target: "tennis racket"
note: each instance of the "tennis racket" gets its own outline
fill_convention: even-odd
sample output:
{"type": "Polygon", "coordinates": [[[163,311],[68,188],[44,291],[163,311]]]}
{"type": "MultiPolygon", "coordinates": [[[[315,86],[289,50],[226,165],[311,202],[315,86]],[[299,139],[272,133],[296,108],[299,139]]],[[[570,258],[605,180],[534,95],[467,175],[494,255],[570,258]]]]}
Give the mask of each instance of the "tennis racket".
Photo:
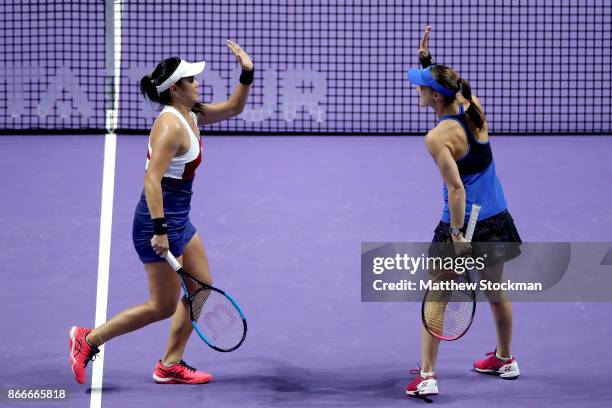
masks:
{"type": "Polygon", "coordinates": [[[245,340],[247,331],[247,323],[241,308],[228,294],[221,290],[203,283],[185,271],[169,250],[165,259],[179,275],[185,298],[189,305],[190,315],[194,329],[201,339],[209,346],[218,352],[230,352],[237,349],[245,340]],[[188,288],[188,280],[195,288],[190,292],[188,288]]]}
{"type": "MultiPolygon", "coordinates": [[[[452,341],[461,338],[468,330],[472,323],[476,307],[476,290],[469,287],[472,283],[469,272],[459,273],[452,271],[450,272],[443,272],[433,280],[432,286],[437,283],[454,281],[458,284],[464,284],[465,289],[451,290],[436,290],[428,289],[423,300],[421,313],[424,327],[431,335],[441,340],[452,341]]],[[[466,241],[471,242],[481,206],[473,203],[465,236],[466,241]]]]}

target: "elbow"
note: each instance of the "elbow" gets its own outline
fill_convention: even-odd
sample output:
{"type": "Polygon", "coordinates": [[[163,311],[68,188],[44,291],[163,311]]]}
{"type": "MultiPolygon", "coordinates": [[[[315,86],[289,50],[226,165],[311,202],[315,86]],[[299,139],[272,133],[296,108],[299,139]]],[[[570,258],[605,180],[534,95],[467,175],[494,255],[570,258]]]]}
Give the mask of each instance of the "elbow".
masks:
{"type": "Polygon", "coordinates": [[[236,95],[234,95],[228,100],[227,109],[227,113],[229,117],[234,117],[242,113],[244,110],[246,104],[246,100],[242,100],[241,98],[236,97],[236,95]]]}
{"type": "Polygon", "coordinates": [[[238,116],[240,114],[244,111],[244,104],[238,104],[231,108],[231,110],[230,113],[232,117],[238,116]]]}
{"type": "Polygon", "coordinates": [[[462,183],[455,183],[451,184],[447,185],[449,195],[456,196],[460,196],[465,195],[465,191],[464,187],[462,183]]]}
{"type": "Polygon", "coordinates": [[[152,187],[161,185],[161,178],[158,177],[153,175],[148,172],[146,172],[144,178],[144,187],[145,191],[150,190],[152,187]]]}

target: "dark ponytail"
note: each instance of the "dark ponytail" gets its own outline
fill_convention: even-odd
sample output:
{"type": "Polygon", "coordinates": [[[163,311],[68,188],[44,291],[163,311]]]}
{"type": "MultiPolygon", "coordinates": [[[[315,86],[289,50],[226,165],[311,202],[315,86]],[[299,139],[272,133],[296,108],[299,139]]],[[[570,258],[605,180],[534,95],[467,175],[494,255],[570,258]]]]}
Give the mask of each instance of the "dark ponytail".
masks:
{"type": "Polygon", "coordinates": [[[458,81],[459,88],[463,97],[469,102],[469,106],[466,112],[467,118],[480,132],[483,128],[485,123],[485,117],[483,112],[480,107],[476,105],[472,99],[472,94],[471,87],[469,81],[461,77],[458,81]]]}
{"type": "Polygon", "coordinates": [[[147,97],[153,102],[160,103],[159,96],[157,92],[156,87],[152,82],[152,74],[144,75],[140,81],[140,89],[142,94],[147,97]]]}
{"type": "Polygon", "coordinates": [[[470,84],[467,80],[459,77],[458,73],[448,66],[438,65],[432,65],[431,72],[432,77],[441,85],[445,88],[454,91],[456,95],[444,96],[444,100],[447,105],[455,102],[457,98],[457,93],[461,92],[461,96],[467,100],[470,104],[470,105],[466,112],[467,119],[474,127],[480,131],[484,128],[485,122],[485,116],[482,110],[476,105],[472,99],[472,93],[470,84]]]}
{"type": "MultiPolygon", "coordinates": [[[[153,72],[142,77],[140,81],[140,89],[142,94],[153,102],[163,105],[167,105],[171,103],[171,98],[169,89],[158,94],[156,87],[163,83],[167,79],[169,78],[176,69],[180,63],[181,59],[177,57],[172,57],[164,60],[159,63],[153,72]]],[[[179,85],[182,79],[175,84],[179,85]]]]}
{"type": "Polygon", "coordinates": [[[203,116],[206,114],[205,109],[205,104],[200,102],[198,102],[192,107],[191,111],[197,114],[199,114],[203,116]]]}

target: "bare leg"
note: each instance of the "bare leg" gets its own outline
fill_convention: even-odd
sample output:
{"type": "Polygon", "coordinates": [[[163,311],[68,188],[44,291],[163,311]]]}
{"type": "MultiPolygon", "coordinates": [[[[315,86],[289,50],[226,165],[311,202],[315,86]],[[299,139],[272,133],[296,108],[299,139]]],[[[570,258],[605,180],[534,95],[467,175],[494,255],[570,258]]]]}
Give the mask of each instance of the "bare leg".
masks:
{"type": "Polygon", "coordinates": [[[150,299],[145,303],[123,310],[111,319],[93,330],[87,337],[87,341],[95,346],[99,346],[115,337],[141,328],[151,323],[165,319],[173,315],[176,309],[177,302],[180,292],[180,284],[178,276],[166,262],[145,263],[144,266],[148,276],[150,299]]]}
{"type": "MultiPolygon", "coordinates": [[[[440,341],[440,339],[432,335],[423,326],[422,331],[422,353],[421,368],[423,372],[434,373],[440,341]]],[[[451,293],[445,292],[436,297],[437,301],[430,299],[425,310],[425,315],[428,316],[428,321],[435,323],[431,328],[435,333],[437,329],[442,332],[444,324],[444,314],[447,303],[451,293]],[[434,319],[429,319],[431,316],[434,319]]],[[[443,271],[434,270],[430,272],[430,279],[438,279],[443,271]]]]}
{"type": "Polygon", "coordinates": [[[434,372],[440,341],[440,340],[433,336],[423,327],[422,330],[422,370],[429,373],[434,372]]]}
{"type": "MultiPolygon", "coordinates": [[[[493,317],[495,322],[497,335],[497,354],[501,357],[511,357],[511,348],[513,317],[513,313],[512,304],[508,298],[506,293],[502,291],[495,291],[497,292],[486,293],[489,301],[493,317]]],[[[488,268],[483,272],[482,277],[492,282],[501,282],[503,271],[503,264],[488,268]]]]}
{"type": "MultiPolygon", "coordinates": [[[[181,299],[172,318],[170,332],[165,353],[161,363],[169,365],[178,361],[182,358],[187,342],[193,330],[187,302],[183,299],[181,299]]],[[[183,266],[187,272],[203,282],[210,285],[212,281],[209,269],[208,260],[202,243],[199,234],[196,234],[187,245],[183,252],[183,266]]]]}
{"type": "Polygon", "coordinates": [[[498,341],[497,346],[497,354],[501,357],[507,358],[511,356],[511,351],[510,351],[512,336],[512,322],[513,318],[512,305],[509,301],[505,302],[491,302],[490,304],[493,316],[495,321],[498,341]]]}

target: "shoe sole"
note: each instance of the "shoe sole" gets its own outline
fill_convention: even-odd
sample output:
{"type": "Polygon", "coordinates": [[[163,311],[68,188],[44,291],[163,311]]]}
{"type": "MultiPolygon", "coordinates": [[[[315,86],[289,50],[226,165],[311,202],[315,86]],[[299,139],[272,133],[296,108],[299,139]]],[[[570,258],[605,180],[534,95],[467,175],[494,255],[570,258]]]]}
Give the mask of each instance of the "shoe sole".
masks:
{"type": "Polygon", "coordinates": [[[417,391],[412,392],[410,391],[406,391],[407,396],[416,397],[433,396],[438,395],[438,392],[427,393],[421,393],[417,391]]]}
{"type": "Polygon", "coordinates": [[[152,377],[157,384],[206,384],[212,381],[212,377],[209,379],[205,381],[201,382],[196,382],[184,381],[173,378],[169,378],[159,377],[156,375],[154,373],[152,377]]]}
{"type": "Polygon", "coordinates": [[[496,370],[492,370],[486,369],[485,370],[474,367],[474,370],[480,373],[489,375],[493,375],[501,377],[501,378],[511,380],[516,379],[519,377],[520,373],[515,375],[508,375],[504,373],[500,373],[496,370]]]}
{"type": "Polygon", "coordinates": [[[435,395],[438,395],[439,390],[438,387],[437,383],[432,384],[434,385],[430,385],[423,390],[419,391],[420,390],[410,391],[406,388],[406,394],[410,396],[423,397],[435,395]]]}

